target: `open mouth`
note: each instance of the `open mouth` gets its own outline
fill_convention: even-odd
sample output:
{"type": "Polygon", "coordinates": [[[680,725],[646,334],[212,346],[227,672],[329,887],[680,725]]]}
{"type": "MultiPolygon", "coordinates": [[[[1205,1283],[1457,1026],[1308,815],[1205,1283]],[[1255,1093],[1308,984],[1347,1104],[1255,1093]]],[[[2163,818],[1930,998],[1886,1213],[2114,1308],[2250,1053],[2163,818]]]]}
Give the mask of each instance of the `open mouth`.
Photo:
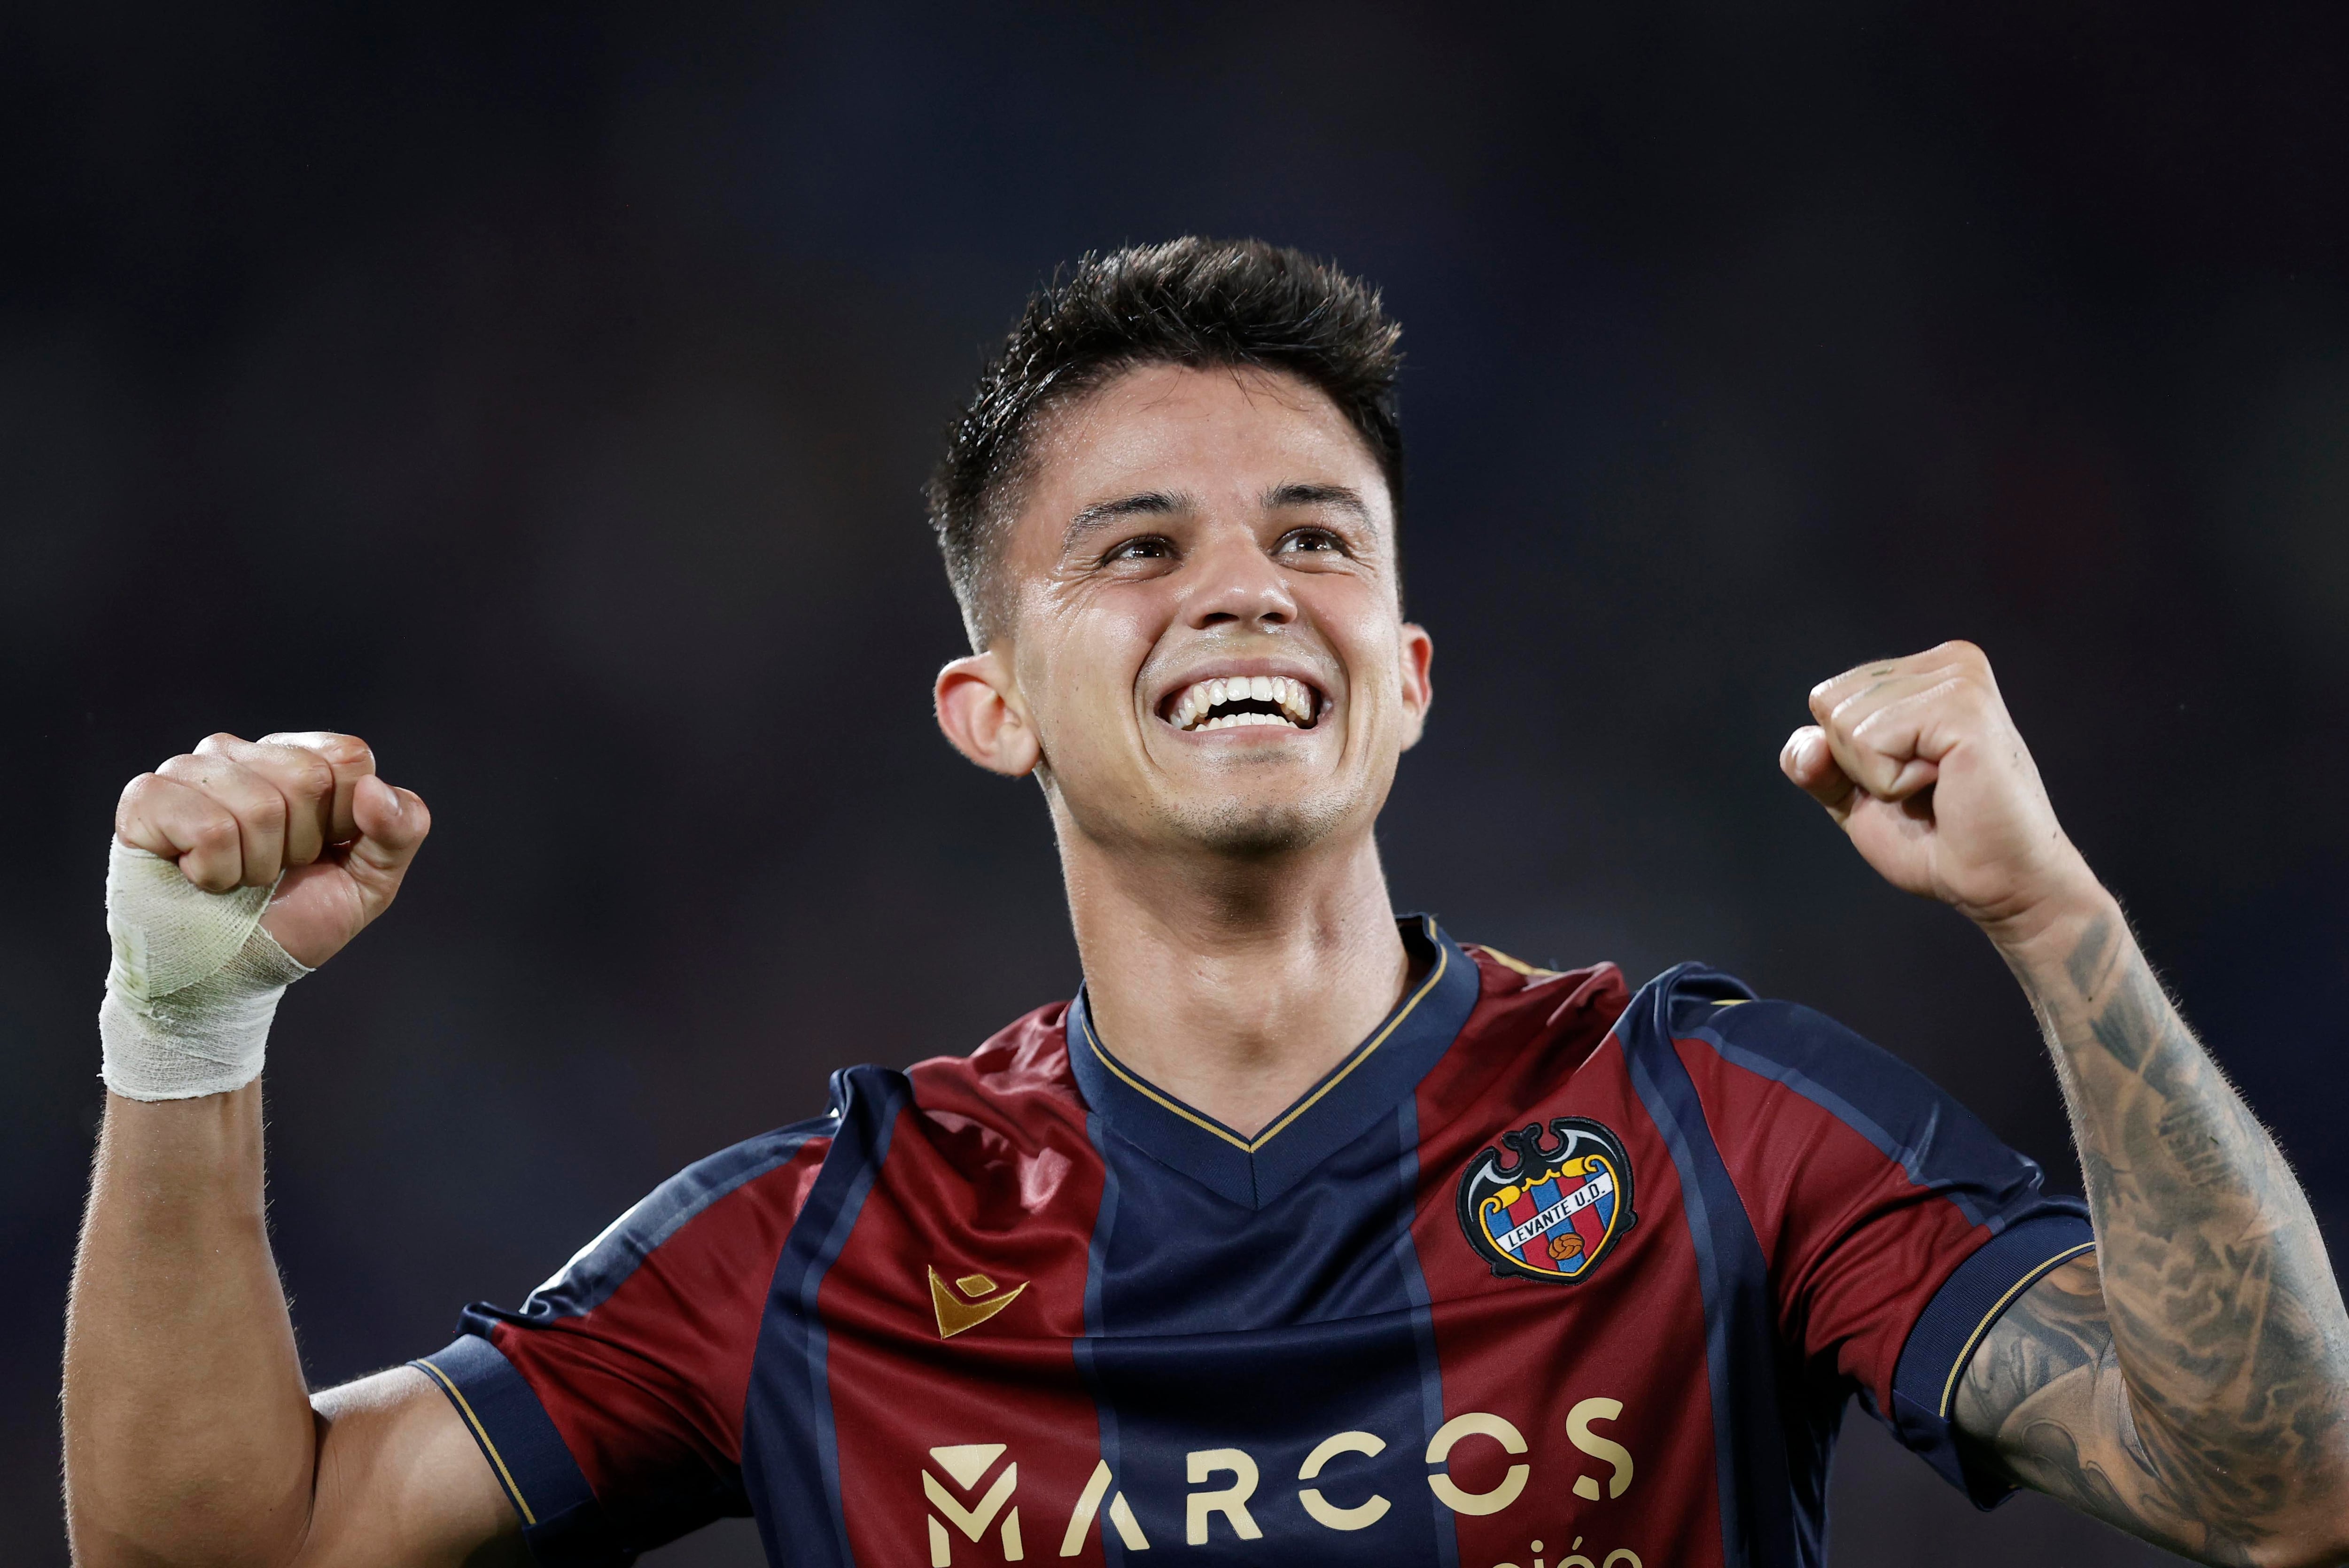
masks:
{"type": "Polygon", "coordinates": [[[1313,687],[1287,676],[1253,676],[1213,679],[1197,682],[1175,693],[1165,708],[1164,718],[1180,730],[1194,731],[1254,726],[1273,726],[1309,731],[1319,718],[1324,698],[1313,687]]]}

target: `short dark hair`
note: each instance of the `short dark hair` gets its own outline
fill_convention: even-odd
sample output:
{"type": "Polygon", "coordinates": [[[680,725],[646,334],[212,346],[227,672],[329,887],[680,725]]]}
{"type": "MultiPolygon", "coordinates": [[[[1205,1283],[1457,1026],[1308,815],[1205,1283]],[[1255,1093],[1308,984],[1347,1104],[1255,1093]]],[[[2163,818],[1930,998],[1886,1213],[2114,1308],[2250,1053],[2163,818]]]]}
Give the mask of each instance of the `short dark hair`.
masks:
{"type": "Polygon", "coordinates": [[[1029,438],[1043,413],[1132,369],[1156,364],[1285,371],[1320,389],[1347,418],[1381,467],[1399,517],[1402,493],[1402,447],[1396,404],[1400,327],[1385,315],[1376,289],[1296,250],[1251,240],[1222,242],[1187,238],[1085,255],[1036,291],[950,430],[947,447],[926,490],[929,516],[974,646],[983,648],[997,630],[988,577],[1030,456],[1029,438]]]}

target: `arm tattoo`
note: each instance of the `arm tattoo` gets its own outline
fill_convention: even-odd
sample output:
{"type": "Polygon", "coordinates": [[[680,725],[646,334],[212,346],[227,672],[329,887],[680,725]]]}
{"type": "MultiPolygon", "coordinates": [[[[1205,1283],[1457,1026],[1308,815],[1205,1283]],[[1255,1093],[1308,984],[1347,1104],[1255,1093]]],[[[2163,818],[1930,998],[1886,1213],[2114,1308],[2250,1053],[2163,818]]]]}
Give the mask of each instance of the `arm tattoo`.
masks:
{"type": "Polygon", "coordinates": [[[2050,1272],[2005,1311],[1964,1370],[1952,1415],[1973,1452],[2006,1474],[2159,1544],[2209,1563],[2252,1563],[2295,1558],[2313,1542],[2338,1542],[2349,1459],[2349,1321],[2313,1216],[2282,1155],[2186,1026],[2120,922],[2103,918],[2087,925],[2058,974],[2023,975],[2054,1052],[2074,1125],[2100,1250],[2050,1272]]]}

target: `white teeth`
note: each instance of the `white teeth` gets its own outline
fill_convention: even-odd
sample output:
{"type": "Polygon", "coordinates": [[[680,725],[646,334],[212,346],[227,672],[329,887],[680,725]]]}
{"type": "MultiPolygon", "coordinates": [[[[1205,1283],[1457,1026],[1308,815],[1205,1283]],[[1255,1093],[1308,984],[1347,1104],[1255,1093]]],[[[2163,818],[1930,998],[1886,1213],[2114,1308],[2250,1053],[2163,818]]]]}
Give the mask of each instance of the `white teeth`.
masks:
{"type": "Polygon", "coordinates": [[[1168,715],[1176,728],[1190,730],[1218,729],[1244,726],[1272,725],[1302,728],[1313,724],[1319,701],[1310,688],[1291,677],[1257,676],[1217,678],[1194,683],[1176,698],[1168,715]],[[1280,713],[1243,713],[1209,717],[1217,706],[1247,702],[1269,704],[1278,707],[1280,713]]]}

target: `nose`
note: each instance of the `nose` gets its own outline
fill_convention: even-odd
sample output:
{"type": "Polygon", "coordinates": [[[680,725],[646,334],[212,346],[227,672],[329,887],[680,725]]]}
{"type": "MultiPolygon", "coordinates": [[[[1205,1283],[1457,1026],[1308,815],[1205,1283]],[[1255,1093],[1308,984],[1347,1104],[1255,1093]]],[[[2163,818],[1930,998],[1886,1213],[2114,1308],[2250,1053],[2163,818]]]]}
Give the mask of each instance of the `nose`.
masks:
{"type": "Polygon", "coordinates": [[[1185,596],[1185,614],[1191,625],[1202,629],[1234,624],[1252,629],[1272,629],[1295,621],[1299,610],[1287,576],[1247,529],[1225,531],[1194,553],[1190,573],[1194,580],[1185,596]]]}

